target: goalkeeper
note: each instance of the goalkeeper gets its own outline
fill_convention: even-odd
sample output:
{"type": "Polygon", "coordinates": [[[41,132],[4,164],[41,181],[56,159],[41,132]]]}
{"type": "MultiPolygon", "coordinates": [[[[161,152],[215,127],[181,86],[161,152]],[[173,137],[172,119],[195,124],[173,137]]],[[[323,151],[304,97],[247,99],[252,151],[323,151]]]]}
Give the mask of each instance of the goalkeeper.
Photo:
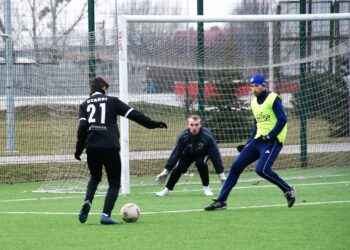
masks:
{"type": "Polygon", "coordinates": [[[227,178],[221,190],[217,199],[212,199],[215,201],[204,209],[208,211],[226,208],[227,206],[226,201],[232,188],[235,186],[240,175],[248,165],[259,159],[256,165],[256,170],[257,174],[279,187],[282,191],[287,199],[288,207],[292,207],[295,201],[295,195],[294,188],[290,186],[272,170],[272,165],[277,158],[281,150],[287,134],[287,117],[280,98],[277,94],[267,91],[265,87],[265,78],[261,75],[254,75],[250,81],[252,90],[255,96],[251,103],[251,106],[255,120],[255,123],[252,134],[246,145],[240,145],[237,148],[240,153],[238,157],[233,163],[227,178]]]}
{"type": "Polygon", "coordinates": [[[161,197],[167,195],[171,192],[183,173],[185,173],[194,161],[200,176],[202,183],[205,196],[212,196],[213,194],[209,186],[209,174],[207,162],[210,158],[216,171],[220,178],[222,183],[225,181],[224,166],[223,168],[220,152],[213,136],[207,128],[202,127],[200,117],[196,115],[192,115],[187,120],[188,128],[181,132],[175,147],[170,156],[163,171],[157,176],[156,181],[157,184],[163,184],[165,181],[169,173],[171,172],[169,179],[164,190],[156,193],[156,195],[161,197]],[[177,164],[177,167],[173,167],[177,164]]]}
{"type": "Polygon", "coordinates": [[[109,186],[106,194],[103,211],[100,220],[101,224],[119,224],[111,218],[111,214],[118,196],[120,186],[121,170],[121,162],[119,152],[120,148],[119,139],[119,133],[116,121],[118,115],[132,120],[149,129],[160,128],[167,128],[166,123],[154,121],[121,101],[116,97],[106,95],[109,85],[102,77],[96,77],[90,81],[90,97],[83,102],[79,108],[79,125],[77,135],[76,151],[74,155],[77,160],[81,160],[80,157],[85,147],[86,149],[88,167],[90,172],[90,178],[88,182],[86,194],[83,205],[79,214],[79,221],[85,224],[93,201],[95,193],[102,177],[102,168],[104,165],[106,172],[109,186]]]}

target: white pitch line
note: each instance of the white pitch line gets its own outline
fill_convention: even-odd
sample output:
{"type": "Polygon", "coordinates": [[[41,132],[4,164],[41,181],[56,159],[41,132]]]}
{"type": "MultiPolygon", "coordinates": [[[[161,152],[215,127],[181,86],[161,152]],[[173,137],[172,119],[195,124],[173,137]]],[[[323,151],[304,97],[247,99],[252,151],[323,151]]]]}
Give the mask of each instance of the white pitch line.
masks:
{"type": "MultiPolygon", "coordinates": [[[[38,164],[58,162],[63,163],[76,162],[73,155],[34,155],[32,156],[6,156],[0,157],[0,165],[4,165],[15,164],[20,165],[34,163],[38,164]]],[[[350,152],[350,143],[343,142],[345,143],[316,144],[308,144],[307,147],[308,153],[318,153],[341,152],[350,152]]],[[[130,152],[130,160],[148,160],[163,159],[167,159],[171,153],[171,150],[154,150],[152,151],[142,151],[130,152]]],[[[285,145],[282,150],[280,154],[300,154],[300,145],[285,145]]],[[[232,148],[220,148],[221,155],[231,157],[236,156],[239,154],[236,149],[232,148]]],[[[86,161],[86,157],[84,154],[81,160],[86,161]]]]}
{"type": "MultiPolygon", "coordinates": [[[[34,198],[20,199],[4,200],[0,200],[0,203],[16,202],[29,201],[35,201],[52,200],[56,200],[69,199],[73,199],[78,198],[80,199],[84,197],[85,196],[63,196],[65,197],[60,197],[40,198],[42,197],[34,198]]],[[[95,195],[95,197],[98,197],[103,196],[105,195],[95,195]]]]}
{"type": "MultiPolygon", "coordinates": [[[[286,207],[286,204],[274,204],[270,205],[256,205],[250,206],[230,207],[225,210],[231,210],[248,209],[263,208],[282,207],[286,207]]],[[[305,206],[318,205],[337,204],[343,204],[350,203],[350,200],[347,200],[343,201],[324,201],[320,202],[302,203],[295,203],[294,206],[305,206]]],[[[168,211],[150,212],[143,212],[140,214],[145,215],[146,215],[174,213],[179,213],[196,212],[200,212],[205,210],[203,209],[194,209],[190,210],[172,210],[168,211]]]]}
{"type": "MultiPolygon", "coordinates": [[[[75,212],[32,212],[18,211],[14,212],[10,211],[0,211],[0,214],[26,215],[76,215],[79,213],[75,212]]],[[[203,207],[202,209],[198,209],[176,210],[161,211],[149,212],[142,212],[141,215],[145,215],[166,214],[179,213],[200,212],[204,212],[204,211],[203,207]]],[[[286,204],[273,204],[269,205],[256,205],[250,206],[230,207],[225,210],[235,210],[246,209],[267,208],[282,207],[286,207],[286,204]]],[[[341,204],[345,204],[350,203],[350,200],[344,200],[340,201],[323,201],[319,202],[301,203],[297,203],[293,206],[307,206],[318,205],[341,204]]],[[[91,215],[100,215],[100,213],[88,213],[91,215]]]]}
{"type": "MultiPolygon", "coordinates": [[[[282,179],[287,180],[301,180],[314,179],[329,178],[342,177],[346,177],[350,176],[350,174],[332,174],[328,175],[321,175],[301,176],[295,176],[285,177],[282,179]]],[[[241,179],[240,178],[239,183],[254,183],[264,181],[264,179],[260,177],[256,177],[258,178],[241,179]]],[[[191,182],[187,181],[189,182],[177,183],[176,186],[195,185],[200,184],[200,181],[193,181],[191,182]]],[[[140,185],[135,185],[135,187],[150,186],[155,186],[155,184],[151,184],[145,185],[146,184],[142,184],[140,185]]],[[[220,181],[213,181],[211,182],[215,184],[220,183],[220,181]]]]}
{"type": "MultiPolygon", "coordinates": [[[[74,199],[80,199],[84,197],[85,196],[62,196],[64,197],[60,197],[40,198],[41,197],[35,198],[18,199],[6,200],[0,200],[0,203],[21,202],[28,201],[40,201],[53,200],[74,199]]],[[[327,182],[313,183],[297,184],[292,185],[294,186],[308,186],[329,185],[350,184],[350,181],[343,181],[339,182],[327,182]]],[[[257,185],[255,186],[251,186],[235,187],[235,189],[246,189],[265,188],[271,188],[276,186],[274,185],[257,185]]],[[[177,190],[171,192],[174,193],[179,193],[194,192],[198,192],[203,190],[201,189],[191,189],[189,190],[177,190]]],[[[155,194],[156,190],[151,192],[147,192],[137,193],[138,194],[155,194]]],[[[105,194],[100,194],[99,196],[98,194],[94,196],[97,197],[103,197],[104,195],[105,194]]],[[[212,190],[220,190],[220,188],[212,188],[212,190]]]]}
{"type": "MultiPolygon", "coordinates": [[[[310,186],[329,185],[350,184],[350,181],[343,181],[339,182],[327,182],[313,183],[295,184],[292,186],[310,186]]],[[[250,186],[236,187],[233,189],[247,189],[264,188],[268,188],[277,187],[274,185],[253,185],[255,186],[250,186]]],[[[189,190],[176,190],[171,192],[173,193],[177,193],[194,192],[198,192],[203,190],[201,189],[191,189],[189,190]]],[[[153,194],[156,192],[141,192],[143,193],[138,193],[141,194],[153,194]]],[[[222,188],[212,188],[212,190],[219,190],[222,188]]]]}

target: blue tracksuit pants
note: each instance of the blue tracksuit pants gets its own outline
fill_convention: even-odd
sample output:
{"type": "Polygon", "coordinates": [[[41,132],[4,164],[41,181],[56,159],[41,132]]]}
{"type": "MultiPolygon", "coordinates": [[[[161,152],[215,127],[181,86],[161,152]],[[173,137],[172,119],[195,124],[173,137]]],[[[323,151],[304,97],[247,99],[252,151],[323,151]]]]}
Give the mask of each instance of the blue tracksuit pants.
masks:
{"type": "Polygon", "coordinates": [[[226,201],[231,190],[235,186],[240,175],[247,166],[252,163],[259,159],[256,165],[256,173],[265,179],[276,185],[284,192],[291,190],[291,187],[283,180],[272,170],[272,166],[274,162],[277,158],[282,148],[282,144],[281,144],[276,140],[272,140],[265,143],[258,143],[253,140],[252,142],[248,143],[239,155],[234,161],[231,166],[229,173],[225,182],[219,194],[218,200],[222,201],[226,201]]]}

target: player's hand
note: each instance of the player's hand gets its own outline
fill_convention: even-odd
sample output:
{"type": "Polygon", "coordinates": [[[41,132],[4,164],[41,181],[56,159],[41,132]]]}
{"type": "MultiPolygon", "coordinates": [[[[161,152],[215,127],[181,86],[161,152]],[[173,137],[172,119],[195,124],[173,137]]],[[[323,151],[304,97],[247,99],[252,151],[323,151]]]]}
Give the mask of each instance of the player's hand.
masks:
{"type": "Polygon", "coordinates": [[[163,122],[158,122],[157,126],[159,127],[157,128],[163,128],[167,129],[167,124],[163,122]]]}
{"type": "Polygon", "coordinates": [[[74,155],[75,159],[79,161],[81,161],[80,155],[82,155],[77,152],[75,152],[74,155]]]}
{"type": "Polygon", "coordinates": [[[158,176],[157,174],[156,181],[155,179],[156,184],[160,185],[165,183],[165,181],[169,173],[170,172],[166,169],[164,169],[158,176]]]}
{"type": "Polygon", "coordinates": [[[238,152],[240,152],[244,149],[246,145],[240,144],[242,145],[238,145],[236,148],[238,152]]]}
{"type": "Polygon", "coordinates": [[[255,142],[262,143],[266,143],[271,139],[269,135],[264,135],[266,136],[261,136],[255,139],[257,141],[255,142]]]}
{"type": "Polygon", "coordinates": [[[226,177],[224,172],[220,174],[219,173],[219,177],[222,184],[223,185],[226,180],[226,177]]]}

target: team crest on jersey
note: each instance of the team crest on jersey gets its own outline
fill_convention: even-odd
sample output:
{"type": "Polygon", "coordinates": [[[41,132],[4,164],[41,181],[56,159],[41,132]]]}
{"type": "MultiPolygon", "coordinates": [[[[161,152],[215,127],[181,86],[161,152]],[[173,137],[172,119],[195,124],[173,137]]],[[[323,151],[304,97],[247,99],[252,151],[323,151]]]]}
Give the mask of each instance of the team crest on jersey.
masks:
{"type": "Polygon", "coordinates": [[[203,148],[204,147],[204,143],[200,142],[199,144],[198,142],[198,148],[203,148]]]}
{"type": "Polygon", "coordinates": [[[256,116],[256,119],[257,123],[266,122],[271,120],[271,119],[270,115],[262,112],[260,113],[256,116]]]}

